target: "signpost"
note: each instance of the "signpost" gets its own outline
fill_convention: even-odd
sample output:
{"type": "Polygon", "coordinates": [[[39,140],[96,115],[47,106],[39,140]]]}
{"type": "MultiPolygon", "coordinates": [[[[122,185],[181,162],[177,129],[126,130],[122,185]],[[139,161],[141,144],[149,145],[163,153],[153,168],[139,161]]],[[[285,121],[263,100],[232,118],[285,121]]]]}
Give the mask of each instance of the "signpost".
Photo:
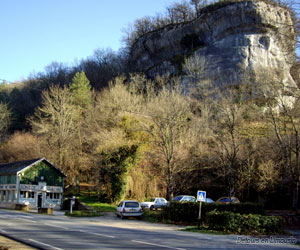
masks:
{"type": "Polygon", "coordinates": [[[206,191],[198,191],[197,194],[197,201],[199,201],[200,202],[199,207],[198,225],[198,229],[200,229],[201,214],[202,202],[205,202],[206,200],[206,191]]]}
{"type": "Polygon", "coordinates": [[[70,200],[70,214],[72,214],[73,210],[73,206],[75,203],[76,198],[74,195],[70,200]]]}

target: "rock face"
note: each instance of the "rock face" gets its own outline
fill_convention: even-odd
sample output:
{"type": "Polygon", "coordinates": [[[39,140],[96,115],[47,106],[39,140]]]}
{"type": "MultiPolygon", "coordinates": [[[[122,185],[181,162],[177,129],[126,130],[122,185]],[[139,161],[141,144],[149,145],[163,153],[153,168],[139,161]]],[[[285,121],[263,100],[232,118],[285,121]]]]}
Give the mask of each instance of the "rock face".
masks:
{"type": "Polygon", "coordinates": [[[143,72],[152,77],[158,74],[174,74],[185,75],[182,68],[185,58],[197,55],[203,59],[202,78],[209,79],[215,84],[240,84],[245,75],[251,74],[252,78],[262,73],[267,73],[280,78],[287,84],[296,85],[290,74],[290,69],[294,61],[295,37],[291,17],[286,9],[260,1],[241,1],[243,2],[221,3],[206,7],[198,18],[188,23],[177,25],[170,25],[162,29],[148,33],[138,39],[131,49],[129,66],[132,72],[143,72]]]}

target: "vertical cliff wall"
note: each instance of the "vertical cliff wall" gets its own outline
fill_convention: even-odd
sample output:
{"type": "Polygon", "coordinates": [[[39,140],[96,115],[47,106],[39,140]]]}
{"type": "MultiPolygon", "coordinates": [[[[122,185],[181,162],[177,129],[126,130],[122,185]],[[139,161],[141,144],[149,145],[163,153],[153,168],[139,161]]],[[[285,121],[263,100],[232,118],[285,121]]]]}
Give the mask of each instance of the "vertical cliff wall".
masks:
{"type": "Polygon", "coordinates": [[[164,28],[147,34],[139,38],[131,48],[129,65],[132,72],[143,72],[152,78],[157,74],[184,74],[182,67],[185,58],[196,55],[203,59],[204,63],[201,77],[210,79],[215,84],[238,84],[250,73],[255,76],[264,72],[279,78],[288,84],[295,85],[290,73],[290,69],[294,61],[295,41],[295,35],[291,18],[289,13],[286,9],[260,1],[243,1],[230,3],[221,3],[206,7],[197,19],[185,24],[175,25],[170,25],[164,28]]]}

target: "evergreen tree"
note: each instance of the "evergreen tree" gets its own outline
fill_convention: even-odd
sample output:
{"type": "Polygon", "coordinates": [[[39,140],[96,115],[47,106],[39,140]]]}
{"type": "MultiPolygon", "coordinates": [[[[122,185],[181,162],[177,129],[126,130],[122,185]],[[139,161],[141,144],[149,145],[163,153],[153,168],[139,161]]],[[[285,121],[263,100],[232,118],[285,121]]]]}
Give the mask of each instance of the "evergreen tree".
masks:
{"type": "Polygon", "coordinates": [[[73,103],[79,107],[79,108],[84,110],[85,109],[90,105],[91,101],[90,94],[90,90],[91,88],[90,83],[86,76],[84,71],[82,71],[76,73],[70,85],[70,90],[72,94],[73,99],[73,103]]]}

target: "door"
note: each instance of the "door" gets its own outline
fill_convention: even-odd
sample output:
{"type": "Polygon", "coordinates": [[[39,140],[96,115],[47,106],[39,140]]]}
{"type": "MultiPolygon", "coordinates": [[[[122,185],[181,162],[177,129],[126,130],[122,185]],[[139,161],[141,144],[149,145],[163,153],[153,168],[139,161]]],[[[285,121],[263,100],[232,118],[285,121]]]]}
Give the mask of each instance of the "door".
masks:
{"type": "Polygon", "coordinates": [[[42,197],[42,193],[39,193],[38,196],[38,208],[42,208],[43,201],[42,197]]]}

